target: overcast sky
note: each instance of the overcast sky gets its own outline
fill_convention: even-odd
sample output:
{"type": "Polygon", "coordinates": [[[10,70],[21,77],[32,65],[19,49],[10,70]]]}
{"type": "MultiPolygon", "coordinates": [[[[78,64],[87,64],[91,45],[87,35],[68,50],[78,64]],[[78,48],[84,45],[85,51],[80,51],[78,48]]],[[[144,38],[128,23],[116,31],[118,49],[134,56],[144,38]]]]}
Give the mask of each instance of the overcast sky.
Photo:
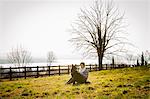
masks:
{"type": "MultiPolygon", "coordinates": [[[[58,59],[69,58],[75,59],[78,58],[78,59],[83,58],[81,54],[76,51],[74,51],[74,49],[68,41],[71,37],[70,38],[71,33],[68,31],[71,27],[72,22],[77,18],[77,14],[80,13],[80,8],[83,8],[83,6],[88,6],[91,4],[92,0],[0,0],[0,57],[5,56],[7,52],[8,52],[12,49],[10,48],[14,48],[18,45],[22,45],[26,48],[31,51],[32,55],[35,57],[46,57],[47,52],[50,51],[54,51],[58,59]]],[[[129,25],[127,29],[128,34],[128,39],[137,47],[139,52],[141,51],[150,50],[150,26],[149,28],[150,22],[150,4],[149,0],[114,0],[116,4],[119,8],[121,12],[125,12],[126,21],[129,25]]]]}

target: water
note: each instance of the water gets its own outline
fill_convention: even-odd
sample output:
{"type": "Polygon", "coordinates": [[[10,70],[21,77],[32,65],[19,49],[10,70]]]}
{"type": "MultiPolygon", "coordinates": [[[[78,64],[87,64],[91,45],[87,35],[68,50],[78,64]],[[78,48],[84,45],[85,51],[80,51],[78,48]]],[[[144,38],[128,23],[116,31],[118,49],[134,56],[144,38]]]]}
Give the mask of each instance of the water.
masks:
{"type": "MultiPolygon", "coordinates": [[[[97,64],[97,60],[92,60],[88,59],[84,60],[73,60],[69,59],[66,59],[62,60],[56,60],[56,62],[52,63],[51,66],[56,66],[61,65],[59,66],[66,65],[76,64],[79,65],[80,63],[81,62],[85,62],[85,64],[97,64]]],[[[48,66],[49,64],[45,62],[41,63],[32,63],[27,66],[48,66]]],[[[0,64],[0,67],[6,67],[4,68],[11,67],[16,67],[12,64],[0,64]]]]}

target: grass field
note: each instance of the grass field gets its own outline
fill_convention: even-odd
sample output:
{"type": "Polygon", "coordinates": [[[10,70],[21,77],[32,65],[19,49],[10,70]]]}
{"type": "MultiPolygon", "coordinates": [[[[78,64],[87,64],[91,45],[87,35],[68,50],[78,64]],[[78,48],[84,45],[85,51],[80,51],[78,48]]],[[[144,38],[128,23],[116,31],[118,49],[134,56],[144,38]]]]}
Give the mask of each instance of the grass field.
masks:
{"type": "Polygon", "coordinates": [[[94,99],[92,98],[101,99],[127,99],[125,98],[131,99],[129,98],[136,99],[150,99],[150,66],[145,67],[143,66],[141,67],[129,68],[110,70],[106,70],[91,72],[89,74],[89,79],[88,79],[91,83],[92,84],[84,85],[86,84],[78,85],[65,85],[65,84],[70,77],[69,75],[53,76],[48,77],[34,78],[20,79],[12,81],[2,81],[1,79],[0,86],[0,98],[10,98],[14,99],[19,98],[29,98],[27,99],[34,98],[63,99],[67,98],[72,99],[72,98],[83,99],[94,99]]]}

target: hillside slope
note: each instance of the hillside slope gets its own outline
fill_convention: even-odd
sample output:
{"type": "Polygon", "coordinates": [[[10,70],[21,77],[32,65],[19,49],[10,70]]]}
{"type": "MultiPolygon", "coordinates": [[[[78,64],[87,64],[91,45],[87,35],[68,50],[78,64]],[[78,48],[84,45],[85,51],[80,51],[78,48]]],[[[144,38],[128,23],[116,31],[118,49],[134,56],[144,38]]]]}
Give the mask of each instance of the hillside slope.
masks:
{"type": "Polygon", "coordinates": [[[36,78],[32,78],[22,79],[11,81],[1,81],[0,84],[0,98],[49,98],[53,99],[54,98],[64,99],[65,98],[76,98],[78,99],[83,98],[81,99],[94,98],[101,99],[106,98],[104,99],[111,98],[121,99],[124,98],[142,98],[146,99],[150,98],[150,66],[146,67],[141,67],[129,68],[110,70],[106,70],[91,72],[89,74],[89,79],[88,79],[91,83],[92,84],[84,85],[86,84],[71,86],[73,85],[65,85],[65,82],[71,77],[68,75],[55,76],[36,78]]]}

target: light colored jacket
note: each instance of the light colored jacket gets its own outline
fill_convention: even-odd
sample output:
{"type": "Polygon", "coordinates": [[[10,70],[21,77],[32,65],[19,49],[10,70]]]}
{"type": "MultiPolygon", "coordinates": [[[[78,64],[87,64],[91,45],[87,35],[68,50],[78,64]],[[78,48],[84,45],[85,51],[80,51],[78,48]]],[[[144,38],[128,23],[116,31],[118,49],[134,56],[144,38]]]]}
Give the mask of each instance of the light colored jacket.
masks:
{"type": "Polygon", "coordinates": [[[79,73],[85,77],[87,80],[88,76],[88,69],[87,71],[86,67],[82,68],[84,69],[80,68],[79,73]]]}

